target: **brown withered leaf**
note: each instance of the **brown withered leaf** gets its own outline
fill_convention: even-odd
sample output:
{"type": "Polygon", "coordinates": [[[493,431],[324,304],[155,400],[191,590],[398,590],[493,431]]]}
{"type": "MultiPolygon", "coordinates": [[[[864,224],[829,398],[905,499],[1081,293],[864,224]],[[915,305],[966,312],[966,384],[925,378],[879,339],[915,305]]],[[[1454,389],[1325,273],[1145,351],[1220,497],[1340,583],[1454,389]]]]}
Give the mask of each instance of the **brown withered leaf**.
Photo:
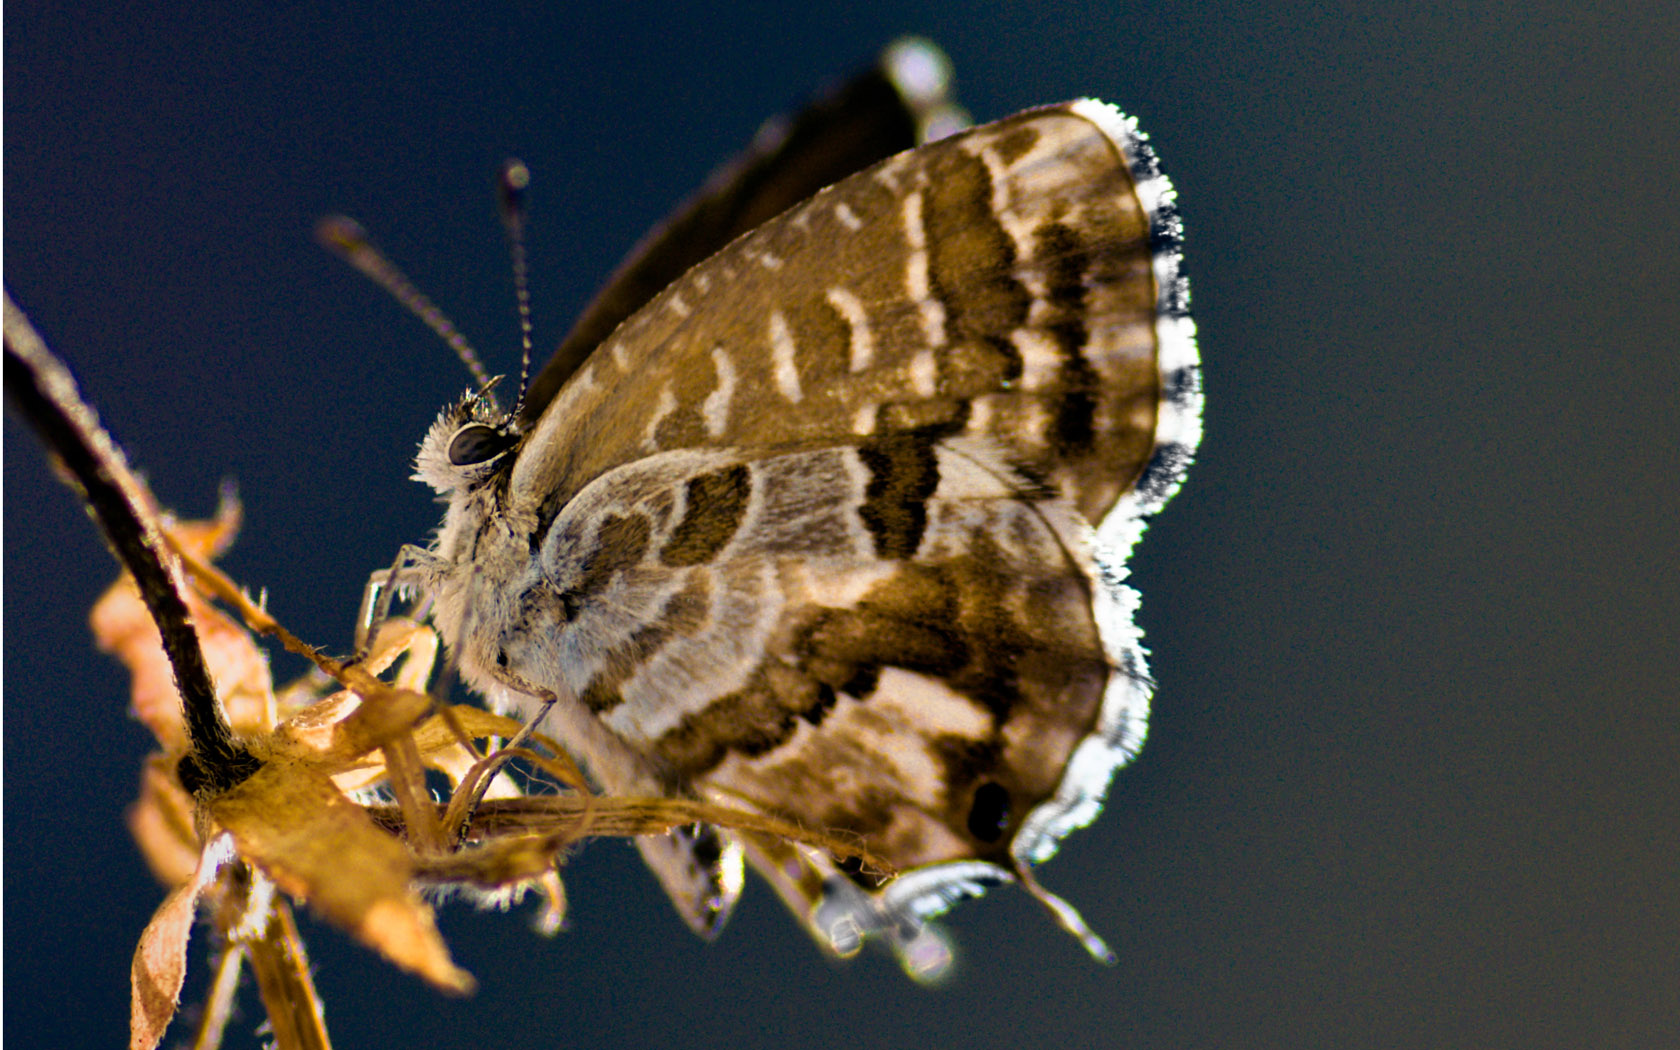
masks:
{"type": "MultiPolygon", "coordinates": [[[[251,635],[198,596],[209,593],[232,606],[250,628],[273,635],[349,688],[316,700],[277,725],[264,662],[260,662],[264,715],[241,726],[246,747],[263,762],[258,772],[218,795],[200,797],[196,825],[229,833],[239,856],[279,887],[396,964],[455,994],[472,990],[473,978],[453,964],[428,907],[414,890],[417,883],[472,885],[489,890],[536,885],[548,899],[547,922],[558,927],[565,900],[554,869],[561,851],[584,836],[659,834],[681,824],[703,821],[786,840],[841,846],[823,833],[712,805],[668,799],[602,798],[591,793],[582,774],[558,744],[510,719],[470,706],[438,706],[423,690],[438,648],[435,633],[422,625],[396,620],[384,625],[368,660],[354,667],[332,660],[293,637],[203,559],[204,550],[172,531],[170,538],[188,566],[197,624],[226,623],[211,649],[256,648],[251,635]],[[564,791],[529,798],[498,769],[511,755],[564,791]],[[426,768],[444,770],[455,792],[446,806],[435,804],[425,782],[426,768]],[[399,805],[362,805],[345,793],[385,782],[399,805]],[[550,755],[505,743],[486,754],[474,741],[540,744],[550,755]],[[393,684],[374,677],[406,655],[393,684]],[[476,784],[492,775],[491,790],[479,794],[476,784]]],[[[181,806],[192,804],[174,779],[172,763],[155,760],[133,823],[161,876],[183,878],[181,806]]],[[[304,1012],[313,997],[290,992],[277,998],[278,1009],[304,1012]]],[[[153,659],[137,641],[120,652],[126,663],[153,659]]],[[[171,897],[172,916],[192,907],[171,897]]]]}
{"type": "MultiPolygon", "coordinates": [[[[125,573],[96,602],[89,619],[97,647],[118,657],[132,675],[131,699],[134,712],[170,754],[181,754],[188,747],[181,698],[157,628],[131,576],[125,573]]],[[[190,585],[182,594],[223,707],[234,730],[248,734],[274,728],[274,700],[267,658],[242,626],[214,607],[190,585]]],[[[232,544],[242,515],[237,499],[225,493],[213,521],[172,521],[161,515],[171,544],[202,559],[210,559],[232,544]]]]}
{"type": "Polygon", "coordinates": [[[202,853],[192,878],[176,887],[159,907],[142,934],[131,964],[131,1050],[151,1050],[158,1045],[175,1013],[184,981],[188,942],[201,895],[233,855],[225,839],[217,839],[202,853]]]}
{"type": "Polygon", "coordinates": [[[415,863],[402,843],[376,826],[363,809],[343,796],[323,770],[304,762],[280,758],[269,760],[259,772],[209,803],[211,819],[231,833],[241,855],[261,868],[286,893],[307,899],[323,915],[398,965],[453,993],[464,994],[474,988],[473,978],[452,963],[429,908],[410,887],[415,863]]]}
{"type": "Polygon", "coordinates": [[[164,886],[175,887],[190,880],[196,868],[201,847],[194,824],[194,802],[175,778],[173,761],[164,754],[152,754],[142,769],[140,796],[126,814],[129,829],[154,874],[164,886]]]}

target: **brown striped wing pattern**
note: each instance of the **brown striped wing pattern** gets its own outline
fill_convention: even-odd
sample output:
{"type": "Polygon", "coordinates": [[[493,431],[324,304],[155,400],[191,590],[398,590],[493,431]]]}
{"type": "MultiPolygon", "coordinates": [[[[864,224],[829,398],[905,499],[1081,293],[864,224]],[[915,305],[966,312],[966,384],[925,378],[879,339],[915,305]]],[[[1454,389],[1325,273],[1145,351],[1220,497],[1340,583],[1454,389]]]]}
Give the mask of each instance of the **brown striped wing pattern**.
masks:
{"type": "Polygon", "coordinates": [[[782,843],[726,833],[678,856],[645,851],[693,926],[712,930],[733,898],[717,868],[744,853],[830,948],[846,953],[867,933],[885,933],[914,973],[938,972],[948,955],[923,919],[987,886],[1021,877],[1096,951],[1101,943],[1029,874],[1066,832],[1095,816],[1113,770],[1133,756],[1145,733],[1150,687],[1123,577],[1141,523],[1175,490],[1199,437],[1199,382],[1169,188],[1129,119],[1086,100],[1029,112],[912,149],[818,193],[692,268],[623,323],[583,363],[534,422],[515,426],[474,401],[444,415],[421,451],[420,474],[450,496],[449,516],[422,572],[437,601],[437,621],[467,680],[503,707],[529,709],[538,692],[560,698],[550,723],[607,789],[703,797],[854,837],[901,875],[894,880],[782,843]],[[462,434],[497,432],[486,453],[462,434]]]}

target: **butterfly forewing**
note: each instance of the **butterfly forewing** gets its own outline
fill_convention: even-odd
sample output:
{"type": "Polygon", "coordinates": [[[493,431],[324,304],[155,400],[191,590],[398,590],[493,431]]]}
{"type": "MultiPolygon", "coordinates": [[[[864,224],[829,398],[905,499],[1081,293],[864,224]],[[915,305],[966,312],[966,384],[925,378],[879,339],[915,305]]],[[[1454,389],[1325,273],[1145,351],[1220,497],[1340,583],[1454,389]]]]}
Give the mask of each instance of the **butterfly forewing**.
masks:
{"type": "Polygon", "coordinates": [[[1150,226],[1117,143],[1097,125],[1063,107],[1018,116],[901,155],[825,191],[753,232],[674,283],[606,340],[545,415],[515,473],[516,494],[535,494],[555,508],[613,466],[662,450],[702,446],[760,448],[805,443],[859,442],[892,431],[985,434],[1096,520],[1137,477],[1152,452],[1160,384],[1155,355],[1156,291],[1150,226]]]}
{"type": "Polygon", "coordinates": [[[875,65],[816,98],[792,117],[768,122],[741,156],[708,179],[706,184],[636,246],[585,310],[528,390],[521,411],[528,421],[536,419],[583,360],[619,324],[693,266],[738,237],[825,188],[889,156],[966,126],[968,117],[949,96],[950,64],[939,48],[924,40],[904,37],[886,48],[875,65]]]}

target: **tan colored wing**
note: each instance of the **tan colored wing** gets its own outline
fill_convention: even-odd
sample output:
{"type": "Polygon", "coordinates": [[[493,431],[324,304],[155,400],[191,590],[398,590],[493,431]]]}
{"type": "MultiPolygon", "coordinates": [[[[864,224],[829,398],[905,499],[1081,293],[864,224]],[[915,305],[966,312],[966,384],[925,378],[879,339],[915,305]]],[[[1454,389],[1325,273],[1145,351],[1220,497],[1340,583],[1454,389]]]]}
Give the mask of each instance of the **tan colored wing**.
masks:
{"type": "MultiPolygon", "coordinates": [[[[1171,193],[1130,122],[1101,103],[1081,102],[1030,112],[904,153],[822,192],[698,265],[619,327],[562,390],[518,450],[505,505],[542,569],[520,596],[494,657],[515,676],[572,697],[675,790],[751,807],[859,840],[908,878],[874,894],[866,871],[842,879],[832,861],[747,838],[747,853],[826,941],[841,950],[851,932],[889,932],[913,956],[922,916],[1047,858],[1062,835],[1094,817],[1113,770],[1134,755],[1146,729],[1150,686],[1124,580],[1128,549],[1177,483],[1199,436],[1197,365],[1177,262],[1171,193]]],[[[1039,893],[1094,952],[1105,950],[1063,902],[1039,893]]]]}
{"type": "Polygon", "coordinates": [[[1163,388],[1157,353],[1158,282],[1154,270],[1156,229],[1121,143],[1131,126],[1113,110],[1087,101],[1032,111],[904,153],[816,195],[688,272],[618,329],[563,389],[525,442],[512,478],[512,505],[547,520],[588,482],[613,467],[660,451],[689,447],[766,447],[863,439],[892,431],[919,430],[994,440],[1019,468],[1068,497],[1093,522],[1142,474],[1155,447],[1156,415],[1163,388]]]}
{"type": "Polygon", "coordinates": [[[949,59],[930,41],[904,37],[885,49],[875,64],[790,117],[768,121],[742,155],[708,179],[705,185],[635,247],[584,311],[551,358],[532,381],[522,404],[527,423],[539,417],[565,382],[612,330],[690,268],[740,236],[825,188],[893,154],[967,126],[967,117],[949,96],[949,59]]]}

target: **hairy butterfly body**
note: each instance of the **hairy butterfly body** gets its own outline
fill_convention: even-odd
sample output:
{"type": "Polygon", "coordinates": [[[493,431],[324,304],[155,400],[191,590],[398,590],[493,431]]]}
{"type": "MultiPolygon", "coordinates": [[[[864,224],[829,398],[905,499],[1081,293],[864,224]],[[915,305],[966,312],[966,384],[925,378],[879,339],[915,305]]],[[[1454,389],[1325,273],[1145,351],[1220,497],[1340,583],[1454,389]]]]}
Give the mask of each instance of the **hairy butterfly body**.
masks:
{"type": "Polygon", "coordinates": [[[1199,381],[1169,188],[1131,122],[1104,104],[1082,101],[1021,114],[903,152],[814,195],[691,268],[616,327],[537,410],[510,417],[476,394],[444,411],[422,445],[416,474],[447,497],[447,516],[433,548],[402,575],[432,593],[437,624],[466,680],[500,710],[535,711],[539,696],[556,699],[546,723],[608,792],[702,798],[853,836],[902,874],[890,883],[784,841],[703,827],[642,843],[644,854],[691,927],[709,935],[727,916],[750,860],[828,947],[849,954],[868,933],[886,934],[914,973],[937,973],[948,953],[922,919],[983,888],[1021,876],[1094,951],[1105,950],[1064,903],[1037,888],[1029,873],[1067,831],[1093,819],[1111,775],[1143,742],[1150,691],[1124,561],[1144,522],[1175,490],[1199,437],[1199,381]]]}

